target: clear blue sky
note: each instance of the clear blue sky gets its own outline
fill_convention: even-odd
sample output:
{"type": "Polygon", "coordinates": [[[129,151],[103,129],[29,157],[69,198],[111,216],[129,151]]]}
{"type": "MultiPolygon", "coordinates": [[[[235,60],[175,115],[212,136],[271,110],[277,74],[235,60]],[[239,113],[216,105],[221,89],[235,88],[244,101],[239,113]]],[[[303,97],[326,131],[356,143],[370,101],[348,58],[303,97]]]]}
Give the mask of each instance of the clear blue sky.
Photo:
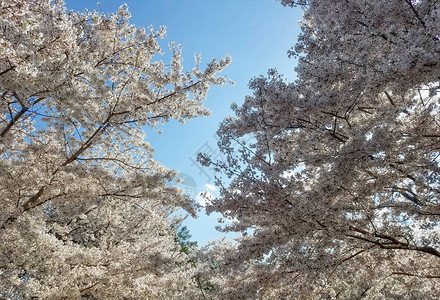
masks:
{"type": "MultiPolygon", "coordinates": [[[[97,1],[83,0],[66,0],[68,9],[81,11],[85,9],[107,12],[114,12],[124,2],[128,4],[132,17],[131,22],[138,26],[145,27],[151,24],[158,29],[161,24],[167,26],[167,38],[161,43],[163,50],[168,51],[168,42],[175,41],[183,46],[184,67],[189,70],[194,66],[194,53],[202,53],[202,63],[208,63],[212,57],[219,58],[228,53],[232,56],[232,64],[222,73],[235,82],[235,86],[212,87],[204,104],[212,111],[212,116],[190,120],[184,126],[176,122],[171,122],[162,127],[163,134],[150,133],[148,140],[155,149],[155,159],[169,168],[176,169],[184,173],[188,180],[192,177],[199,193],[207,189],[206,184],[213,184],[213,173],[207,169],[200,173],[199,165],[192,163],[201,148],[216,151],[216,140],[214,136],[220,122],[232,113],[229,106],[234,102],[240,104],[246,95],[251,93],[247,86],[249,80],[253,77],[266,74],[269,68],[275,68],[289,79],[294,79],[294,69],[296,61],[287,58],[287,50],[294,45],[299,32],[298,20],[302,19],[302,10],[286,8],[274,0],[133,0],[129,1],[109,0],[101,0],[102,7],[97,7],[97,1]]],[[[198,219],[188,219],[185,223],[189,229],[193,239],[202,245],[223,235],[213,229],[217,224],[217,215],[206,216],[200,211],[198,219]]],[[[165,53],[164,59],[168,58],[170,53],[165,53]]],[[[210,190],[214,196],[218,192],[210,190]]]]}

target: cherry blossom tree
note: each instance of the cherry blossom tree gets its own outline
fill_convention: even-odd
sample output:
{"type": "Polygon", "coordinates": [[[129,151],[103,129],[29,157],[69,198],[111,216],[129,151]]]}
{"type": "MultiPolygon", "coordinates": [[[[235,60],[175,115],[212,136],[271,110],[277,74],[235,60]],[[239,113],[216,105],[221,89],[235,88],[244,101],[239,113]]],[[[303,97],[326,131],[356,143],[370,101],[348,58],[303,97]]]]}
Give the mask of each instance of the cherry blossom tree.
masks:
{"type": "Polygon", "coordinates": [[[139,28],[129,24],[130,13],[125,5],[115,13],[107,15],[93,11],[78,12],[67,11],[62,1],[41,0],[1,1],[0,74],[0,241],[0,297],[24,299],[186,299],[202,295],[194,277],[195,269],[188,261],[189,248],[182,252],[175,231],[182,219],[169,216],[180,207],[194,215],[195,204],[178,189],[167,185],[178,173],[164,167],[153,159],[153,151],[146,139],[145,128],[154,129],[172,118],[181,121],[210,113],[202,104],[210,85],[223,85],[227,79],[216,74],[229,64],[230,58],[211,61],[205,70],[199,67],[201,57],[196,57],[195,67],[186,73],[183,69],[180,45],[170,43],[172,56],[168,64],[159,60],[156,54],[164,54],[157,41],[165,36],[165,29],[139,28]]]}
{"type": "Polygon", "coordinates": [[[225,119],[219,129],[220,147],[227,160],[215,161],[203,154],[198,157],[202,163],[215,167],[220,174],[217,183],[221,188],[221,195],[207,206],[207,212],[221,212],[226,220],[221,230],[244,233],[236,246],[221,247],[215,251],[224,253],[218,260],[218,292],[225,298],[252,299],[417,299],[438,299],[440,274],[440,170],[439,166],[440,148],[439,88],[440,68],[440,1],[389,0],[283,1],[284,6],[301,6],[305,8],[301,34],[296,45],[288,54],[298,58],[297,81],[289,83],[273,69],[267,77],[256,77],[249,83],[254,95],[246,97],[243,106],[232,106],[236,116],[225,119]]]}

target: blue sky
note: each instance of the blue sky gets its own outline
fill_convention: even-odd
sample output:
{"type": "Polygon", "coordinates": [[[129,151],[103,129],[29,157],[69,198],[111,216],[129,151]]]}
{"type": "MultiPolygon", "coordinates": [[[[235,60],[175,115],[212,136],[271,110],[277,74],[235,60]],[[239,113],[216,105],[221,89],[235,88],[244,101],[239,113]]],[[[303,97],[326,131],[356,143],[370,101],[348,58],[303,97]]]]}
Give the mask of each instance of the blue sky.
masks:
{"type": "MultiPolygon", "coordinates": [[[[161,24],[167,26],[167,38],[161,42],[163,50],[168,51],[168,43],[174,41],[183,45],[184,68],[190,70],[194,65],[194,53],[200,53],[202,57],[202,64],[208,63],[212,57],[220,58],[229,53],[232,57],[232,64],[222,73],[235,82],[235,86],[212,87],[204,104],[212,111],[211,117],[197,118],[182,124],[173,121],[161,127],[163,134],[159,135],[151,130],[147,139],[155,149],[154,158],[169,168],[176,169],[182,172],[188,183],[193,180],[197,190],[187,188],[190,193],[196,193],[208,190],[215,196],[218,191],[213,189],[213,174],[208,168],[200,172],[200,165],[193,163],[197,152],[202,149],[217,152],[215,134],[220,122],[232,113],[229,106],[234,102],[238,104],[243,102],[245,95],[250,94],[247,84],[252,77],[266,74],[268,69],[275,68],[289,79],[294,79],[295,60],[287,58],[287,50],[294,45],[299,32],[298,22],[302,15],[301,10],[282,7],[280,3],[274,0],[135,0],[128,1],[110,0],[101,0],[101,7],[96,6],[97,1],[83,0],[65,0],[69,9],[81,11],[85,9],[107,12],[114,12],[124,2],[128,4],[132,17],[131,22],[140,27],[151,25],[158,29],[161,24]]],[[[192,235],[192,239],[203,245],[224,235],[215,230],[218,215],[205,216],[201,211],[197,219],[187,219],[186,224],[192,235]]],[[[167,60],[170,55],[167,51],[163,59],[167,60]]]]}

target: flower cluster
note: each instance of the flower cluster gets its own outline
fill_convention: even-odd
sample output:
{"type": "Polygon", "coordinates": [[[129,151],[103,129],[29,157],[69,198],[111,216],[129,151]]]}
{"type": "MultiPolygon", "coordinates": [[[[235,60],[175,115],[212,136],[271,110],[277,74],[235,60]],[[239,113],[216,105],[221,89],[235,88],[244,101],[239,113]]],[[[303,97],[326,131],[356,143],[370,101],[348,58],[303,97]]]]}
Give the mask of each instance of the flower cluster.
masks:
{"type": "Polygon", "coordinates": [[[200,292],[193,278],[195,269],[186,263],[188,255],[178,250],[175,238],[176,221],[169,215],[181,207],[194,215],[195,204],[178,189],[167,185],[177,174],[153,160],[153,151],[146,139],[143,127],[148,126],[152,128],[171,119],[181,121],[210,113],[202,104],[210,85],[223,85],[227,80],[217,74],[230,63],[230,57],[212,61],[205,70],[197,66],[187,73],[183,70],[180,46],[171,44],[172,55],[170,67],[155,57],[162,52],[157,42],[165,36],[166,29],[140,28],[130,25],[128,7],[123,5],[116,13],[107,15],[93,11],[78,12],[67,11],[62,1],[42,0],[4,0],[0,7],[0,181],[0,298],[39,299],[179,299],[187,299],[200,292]]]}
{"type": "Polygon", "coordinates": [[[234,249],[230,249],[219,267],[224,280],[221,291],[225,298],[240,295],[239,299],[353,299],[363,297],[370,299],[436,299],[440,293],[436,280],[440,277],[438,261],[440,257],[440,164],[440,113],[439,87],[440,69],[440,1],[389,0],[383,1],[346,0],[334,1],[311,0],[306,2],[281,1],[285,6],[305,5],[302,33],[290,54],[298,58],[297,79],[294,83],[287,82],[272,69],[267,77],[258,77],[249,82],[254,94],[246,97],[243,106],[233,106],[237,117],[226,119],[219,128],[220,147],[228,163],[214,161],[205,156],[199,156],[204,164],[213,165],[231,179],[219,183],[222,197],[212,200],[207,207],[207,212],[219,212],[233,222],[224,225],[223,230],[240,232],[244,234],[234,249]],[[236,141],[240,146],[237,152],[230,141],[236,141]],[[239,142],[250,137],[250,143],[239,142]]]}

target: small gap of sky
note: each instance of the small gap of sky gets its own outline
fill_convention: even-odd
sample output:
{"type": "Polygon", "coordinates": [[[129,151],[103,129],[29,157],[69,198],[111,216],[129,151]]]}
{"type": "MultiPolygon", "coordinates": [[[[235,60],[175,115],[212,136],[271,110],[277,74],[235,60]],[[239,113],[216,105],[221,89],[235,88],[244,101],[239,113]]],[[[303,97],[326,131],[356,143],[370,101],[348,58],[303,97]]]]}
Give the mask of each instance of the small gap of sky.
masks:
{"type": "MultiPolygon", "coordinates": [[[[161,25],[167,26],[167,37],[160,43],[164,52],[163,60],[167,61],[171,55],[168,49],[168,43],[172,41],[183,46],[184,69],[189,70],[194,66],[194,53],[202,54],[202,67],[213,58],[220,58],[229,53],[232,57],[232,63],[222,74],[235,82],[235,86],[212,87],[204,104],[213,112],[210,117],[198,118],[188,121],[183,126],[174,120],[160,127],[164,133],[160,135],[152,130],[147,130],[148,140],[155,150],[154,158],[169,168],[179,170],[194,180],[198,192],[208,190],[216,197],[218,193],[206,184],[213,185],[213,173],[209,170],[200,171],[200,165],[192,163],[196,158],[196,153],[204,148],[217,152],[215,134],[221,121],[226,117],[233,114],[229,106],[234,102],[238,104],[243,102],[245,96],[252,93],[247,86],[250,79],[256,76],[265,75],[270,68],[275,68],[291,81],[295,79],[294,68],[298,62],[287,57],[287,50],[295,44],[300,30],[298,22],[302,17],[302,10],[286,8],[274,0],[208,0],[148,0],[144,1],[134,0],[126,0],[132,16],[131,22],[140,27],[151,25],[158,30],[161,25]]],[[[202,245],[225,234],[215,231],[218,215],[207,216],[200,211],[198,219],[187,219],[186,224],[195,241],[202,245]]],[[[96,6],[98,1],[82,0],[66,0],[67,9],[79,11],[86,9],[101,11],[105,13],[115,12],[125,1],[109,0],[100,1],[101,7],[96,6]]]]}

